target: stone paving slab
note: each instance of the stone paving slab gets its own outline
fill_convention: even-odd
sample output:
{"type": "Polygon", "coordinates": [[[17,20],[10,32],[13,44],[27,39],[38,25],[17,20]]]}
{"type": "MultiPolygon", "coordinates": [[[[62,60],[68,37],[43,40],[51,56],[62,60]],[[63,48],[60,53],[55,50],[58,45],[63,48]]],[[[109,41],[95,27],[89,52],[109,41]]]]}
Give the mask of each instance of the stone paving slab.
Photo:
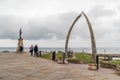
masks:
{"type": "Polygon", "coordinates": [[[26,53],[25,53],[21,55],[14,53],[0,53],[0,80],[120,80],[120,76],[116,75],[114,70],[109,69],[105,68],[99,68],[101,69],[97,71],[89,70],[88,69],[88,65],[78,64],[59,64],[53,61],[43,59],[34,57],[31,57],[30,54],[26,53]]]}

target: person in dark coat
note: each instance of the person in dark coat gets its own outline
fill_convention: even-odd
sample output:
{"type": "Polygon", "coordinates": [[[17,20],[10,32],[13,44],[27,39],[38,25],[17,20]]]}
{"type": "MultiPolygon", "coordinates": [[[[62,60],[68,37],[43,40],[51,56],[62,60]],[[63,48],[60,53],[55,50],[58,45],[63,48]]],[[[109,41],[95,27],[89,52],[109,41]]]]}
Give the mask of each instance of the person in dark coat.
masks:
{"type": "Polygon", "coordinates": [[[34,47],[34,56],[38,57],[38,46],[36,44],[34,47]]]}
{"type": "Polygon", "coordinates": [[[30,50],[31,56],[33,56],[33,45],[31,45],[30,50]]]}
{"type": "Polygon", "coordinates": [[[23,46],[20,46],[19,49],[20,55],[22,55],[23,50],[23,46]]]}

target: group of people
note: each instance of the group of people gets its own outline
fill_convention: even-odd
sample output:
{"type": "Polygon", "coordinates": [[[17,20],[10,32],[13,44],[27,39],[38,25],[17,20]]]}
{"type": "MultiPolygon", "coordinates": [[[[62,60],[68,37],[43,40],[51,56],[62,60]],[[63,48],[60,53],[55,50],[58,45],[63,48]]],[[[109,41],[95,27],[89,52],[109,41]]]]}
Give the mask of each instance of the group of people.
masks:
{"type": "MultiPolygon", "coordinates": [[[[38,57],[38,48],[37,43],[33,48],[33,45],[30,46],[30,51],[29,51],[31,54],[31,56],[38,57]],[[34,52],[34,53],[33,54],[33,52],[34,52]]],[[[22,55],[23,50],[23,46],[20,46],[19,49],[20,55],[22,55]]]]}
{"type": "Polygon", "coordinates": [[[29,53],[30,51],[31,55],[32,56],[36,57],[34,56],[38,57],[38,48],[37,43],[33,48],[33,45],[31,45],[29,53]],[[34,55],[33,53],[34,51],[34,55]]]}

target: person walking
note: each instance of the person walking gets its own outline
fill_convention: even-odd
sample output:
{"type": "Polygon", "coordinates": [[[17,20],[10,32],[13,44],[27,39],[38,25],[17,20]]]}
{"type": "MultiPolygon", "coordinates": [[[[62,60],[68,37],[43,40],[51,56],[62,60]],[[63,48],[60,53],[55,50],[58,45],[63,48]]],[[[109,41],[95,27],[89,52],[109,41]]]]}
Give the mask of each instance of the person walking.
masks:
{"type": "Polygon", "coordinates": [[[23,50],[23,46],[20,46],[19,49],[20,55],[22,55],[23,50]]]}
{"type": "Polygon", "coordinates": [[[38,48],[37,43],[34,47],[34,56],[38,57],[38,48]]]}
{"type": "Polygon", "coordinates": [[[33,45],[31,45],[30,50],[31,56],[33,56],[33,45]]]}

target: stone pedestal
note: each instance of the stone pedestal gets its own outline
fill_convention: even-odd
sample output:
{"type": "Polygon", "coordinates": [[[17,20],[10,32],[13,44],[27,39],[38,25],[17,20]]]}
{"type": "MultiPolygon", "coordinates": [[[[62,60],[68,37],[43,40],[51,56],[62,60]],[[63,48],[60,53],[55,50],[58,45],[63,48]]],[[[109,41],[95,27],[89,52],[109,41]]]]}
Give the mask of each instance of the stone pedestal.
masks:
{"type": "MultiPolygon", "coordinates": [[[[19,39],[18,40],[18,46],[16,52],[19,53],[19,50],[20,46],[24,46],[23,45],[23,39],[21,38],[19,39]]],[[[23,51],[24,51],[24,47],[23,47],[23,51]]]]}
{"type": "Polygon", "coordinates": [[[97,70],[97,64],[92,63],[90,64],[89,65],[88,69],[91,70],[97,70]]]}

